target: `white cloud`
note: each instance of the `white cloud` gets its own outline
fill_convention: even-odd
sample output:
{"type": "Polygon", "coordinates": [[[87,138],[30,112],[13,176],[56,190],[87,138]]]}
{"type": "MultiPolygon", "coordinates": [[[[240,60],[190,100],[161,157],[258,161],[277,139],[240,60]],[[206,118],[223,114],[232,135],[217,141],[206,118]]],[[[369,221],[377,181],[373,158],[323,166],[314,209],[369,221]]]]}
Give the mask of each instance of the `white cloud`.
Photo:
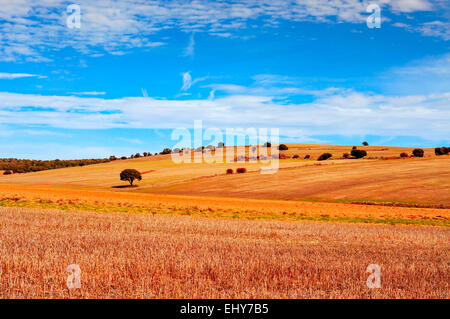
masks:
{"type": "MultiPolygon", "coordinates": [[[[103,53],[124,54],[134,48],[148,49],[166,44],[157,40],[154,35],[159,31],[173,28],[192,34],[185,54],[190,55],[194,54],[194,32],[206,32],[212,35],[228,37],[247,29],[255,19],[263,19],[265,27],[276,26],[282,21],[307,21],[333,23],[337,22],[364,23],[366,15],[365,10],[368,0],[314,0],[296,1],[274,0],[244,0],[237,3],[222,1],[165,1],[161,0],[145,1],[76,0],[81,9],[81,29],[69,29],[66,25],[66,13],[67,0],[0,0],[0,61],[16,61],[21,60],[37,62],[51,61],[52,57],[47,54],[49,50],[68,48],[73,48],[82,53],[100,57],[103,53]]],[[[420,11],[434,9],[428,0],[380,0],[383,10],[391,10],[399,13],[420,11]]],[[[432,31],[423,31],[426,35],[432,31]]]]}
{"type": "Polygon", "coordinates": [[[93,96],[100,95],[104,95],[107,93],[105,92],[91,91],[87,91],[85,92],[72,92],[69,94],[80,95],[84,95],[93,96]]]}
{"type": "Polygon", "coordinates": [[[194,55],[194,51],[195,43],[194,34],[193,32],[189,38],[189,42],[187,46],[184,51],[184,56],[188,56],[193,57],[194,55]]]}
{"type": "Polygon", "coordinates": [[[182,85],[181,90],[184,91],[189,89],[192,85],[192,76],[191,78],[190,72],[184,72],[186,73],[182,73],[182,85]]]}
{"type": "Polygon", "coordinates": [[[212,77],[208,76],[202,77],[194,79],[193,79],[190,73],[190,71],[187,72],[183,73],[182,74],[182,85],[181,90],[184,91],[188,90],[189,89],[195,84],[206,80],[212,77]]]}
{"type": "Polygon", "coordinates": [[[194,120],[203,120],[204,126],[224,128],[253,127],[279,127],[281,132],[301,132],[302,136],[323,135],[354,135],[413,136],[434,140],[439,140],[450,137],[450,108],[450,92],[436,94],[403,96],[399,97],[367,94],[347,90],[331,91],[318,96],[312,103],[298,104],[279,104],[274,97],[254,95],[232,95],[214,99],[166,100],[138,97],[127,97],[119,99],[111,99],[65,96],[49,96],[26,94],[0,93],[0,125],[40,125],[57,128],[78,129],[135,128],[162,128],[192,127],[194,120]]]}
{"type": "Polygon", "coordinates": [[[384,92],[406,95],[411,94],[420,94],[443,93],[448,92],[450,85],[450,53],[439,56],[430,56],[420,60],[411,62],[408,64],[401,67],[392,68],[377,79],[384,92]]]}
{"type": "Polygon", "coordinates": [[[433,7],[431,3],[427,0],[393,0],[387,1],[385,0],[380,2],[385,3],[387,3],[391,5],[393,11],[404,12],[427,11],[432,10],[433,7]]]}
{"type": "Polygon", "coordinates": [[[393,24],[393,26],[402,28],[410,32],[419,32],[426,36],[437,37],[442,39],[446,41],[450,40],[450,23],[436,20],[435,21],[427,22],[416,25],[407,24],[399,22],[393,24]]]}
{"type": "Polygon", "coordinates": [[[0,73],[0,79],[9,79],[26,78],[33,77],[42,78],[46,78],[46,76],[36,75],[36,74],[18,73],[0,73]]]}
{"type": "Polygon", "coordinates": [[[215,93],[216,89],[212,89],[209,94],[208,99],[209,100],[214,100],[215,97],[215,93]]]}

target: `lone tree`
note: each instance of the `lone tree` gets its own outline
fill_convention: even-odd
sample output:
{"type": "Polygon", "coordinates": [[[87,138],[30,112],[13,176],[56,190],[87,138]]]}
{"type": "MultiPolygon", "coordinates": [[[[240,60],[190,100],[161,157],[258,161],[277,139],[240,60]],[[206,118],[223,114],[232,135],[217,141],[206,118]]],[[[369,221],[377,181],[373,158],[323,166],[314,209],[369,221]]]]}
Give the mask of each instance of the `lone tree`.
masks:
{"type": "Polygon", "coordinates": [[[130,186],[134,186],[133,185],[134,180],[138,180],[141,181],[142,179],[141,173],[138,171],[134,169],[124,169],[120,174],[120,179],[123,181],[128,181],[130,184],[130,186]]]}
{"type": "Polygon", "coordinates": [[[361,143],[363,144],[361,145],[367,146],[370,144],[366,141],[365,141],[361,143]]]}

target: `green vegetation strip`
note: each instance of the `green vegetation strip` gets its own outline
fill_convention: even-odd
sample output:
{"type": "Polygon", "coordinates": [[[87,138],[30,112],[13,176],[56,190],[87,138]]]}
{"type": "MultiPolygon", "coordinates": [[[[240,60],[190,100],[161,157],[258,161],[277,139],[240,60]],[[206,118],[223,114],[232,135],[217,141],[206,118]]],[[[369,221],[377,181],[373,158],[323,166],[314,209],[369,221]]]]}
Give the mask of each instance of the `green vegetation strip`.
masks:
{"type": "Polygon", "coordinates": [[[232,213],[232,214],[222,211],[197,210],[193,211],[187,210],[178,210],[154,208],[148,208],[128,206],[111,206],[103,205],[81,204],[49,202],[31,202],[20,200],[7,200],[4,199],[0,201],[0,207],[17,207],[47,209],[55,209],[67,211],[87,211],[94,212],[117,213],[159,214],[168,215],[185,215],[205,217],[232,218],[237,218],[255,220],[275,220],[298,221],[311,221],[330,222],[349,223],[372,224],[409,225],[439,226],[450,227],[450,220],[400,219],[402,218],[393,219],[378,218],[362,217],[341,217],[317,216],[280,215],[264,214],[232,213]]]}

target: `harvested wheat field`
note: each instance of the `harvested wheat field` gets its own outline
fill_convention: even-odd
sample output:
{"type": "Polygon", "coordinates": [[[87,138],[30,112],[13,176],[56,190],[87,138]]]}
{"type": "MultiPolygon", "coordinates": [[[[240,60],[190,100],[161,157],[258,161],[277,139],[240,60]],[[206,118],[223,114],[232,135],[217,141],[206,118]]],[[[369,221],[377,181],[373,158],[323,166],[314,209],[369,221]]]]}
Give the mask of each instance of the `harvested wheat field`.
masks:
{"type": "Polygon", "coordinates": [[[237,220],[171,216],[77,212],[15,208],[0,208],[0,297],[5,298],[449,298],[450,266],[449,229],[440,227],[370,225],[237,220]],[[67,276],[66,267],[72,264],[80,265],[81,272],[81,289],[69,290],[66,285],[67,276]],[[366,284],[368,264],[378,264],[381,268],[381,289],[369,289],[366,284]]]}
{"type": "Polygon", "coordinates": [[[71,189],[22,186],[10,186],[0,185],[0,206],[90,211],[107,212],[129,212],[145,214],[184,215],[189,215],[209,217],[257,219],[287,220],[300,221],[307,220],[337,222],[369,223],[410,224],[438,226],[450,226],[450,209],[436,208],[406,207],[334,203],[310,202],[259,199],[250,199],[202,196],[192,196],[119,192],[77,190],[71,189]]]}
{"type": "Polygon", "coordinates": [[[435,157],[427,148],[424,158],[386,159],[402,151],[411,152],[408,148],[365,147],[369,155],[367,159],[336,159],[319,162],[302,158],[305,153],[315,157],[325,151],[345,152],[349,146],[311,145],[290,145],[285,155],[301,154],[301,159],[281,158],[278,173],[270,175],[260,174],[261,162],[175,164],[167,154],[86,166],[0,176],[0,298],[449,298],[450,234],[450,157],[435,157]],[[119,179],[120,171],[127,168],[135,168],[144,175],[137,187],[125,187],[119,179]],[[68,265],[80,265],[82,283],[80,288],[69,290],[66,284],[68,265]],[[367,287],[367,266],[375,263],[381,267],[381,288],[371,289],[367,287]],[[226,174],[226,170],[242,167],[248,170],[242,174],[226,174]]]}

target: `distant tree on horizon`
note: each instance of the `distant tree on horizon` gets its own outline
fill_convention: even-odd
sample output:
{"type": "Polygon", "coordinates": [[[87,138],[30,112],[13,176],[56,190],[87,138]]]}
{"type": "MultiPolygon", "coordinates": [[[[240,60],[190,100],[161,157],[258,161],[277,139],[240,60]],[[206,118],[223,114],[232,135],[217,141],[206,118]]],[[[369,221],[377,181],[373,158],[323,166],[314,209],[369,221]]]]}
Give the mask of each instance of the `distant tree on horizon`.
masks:
{"type": "Polygon", "coordinates": [[[363,144],[361,145],[368,146],[369,146],[369,143],[366,141],[365,141],[361,143],[363,144]]]}
{"type": "Polygon", "coordinates": [[[172,152],[173,151],[169,148],[165,148],[160,154],[162,155],[171,154],[172,152]]]}

